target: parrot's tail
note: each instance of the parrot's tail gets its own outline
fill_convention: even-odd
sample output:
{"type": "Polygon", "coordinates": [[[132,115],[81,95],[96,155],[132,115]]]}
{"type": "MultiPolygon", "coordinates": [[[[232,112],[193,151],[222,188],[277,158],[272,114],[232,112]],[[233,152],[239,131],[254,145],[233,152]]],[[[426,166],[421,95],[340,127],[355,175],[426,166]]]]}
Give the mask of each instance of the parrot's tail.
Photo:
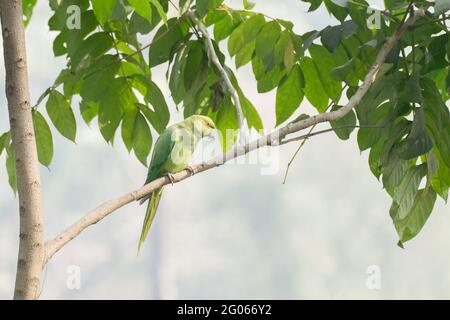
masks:
{"type": "Polygon", "coordinates": [[[138,246],[138,254],[139,252],[142,244],[145,240],[147,236],[151,226],[153,220],[156,214],[157,209],[161,198],[164,187],[162,187],[152,192],[150,196],[150,201],[149,201],[146,213],[140,238],[138,246]]]}

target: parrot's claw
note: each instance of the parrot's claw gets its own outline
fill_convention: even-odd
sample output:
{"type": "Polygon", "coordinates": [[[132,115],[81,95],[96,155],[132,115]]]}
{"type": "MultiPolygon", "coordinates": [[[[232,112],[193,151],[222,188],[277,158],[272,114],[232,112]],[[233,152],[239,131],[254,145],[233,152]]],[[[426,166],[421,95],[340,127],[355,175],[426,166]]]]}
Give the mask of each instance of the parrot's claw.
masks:
{"type": "Polygon", "coordinates": [[[195,171],[193,167],[191,166],[189,166],[185,169],[190,172],[191,176],[195,175],[195,171]]]}
{"type": "Polygon", "coordinates": [[[171,173],[167,173],[167,176],[172,186],[174,185],[174,180],[175,180],[172,174],[171,173]]]}

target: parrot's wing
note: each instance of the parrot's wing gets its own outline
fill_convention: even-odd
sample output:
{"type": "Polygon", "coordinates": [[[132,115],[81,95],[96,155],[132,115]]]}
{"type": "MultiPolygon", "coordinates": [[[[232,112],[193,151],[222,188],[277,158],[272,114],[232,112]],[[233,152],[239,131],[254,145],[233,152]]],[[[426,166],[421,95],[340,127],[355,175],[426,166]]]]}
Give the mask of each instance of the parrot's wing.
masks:
{"type": "Polygon", "coordinates": [[[151,162],[149,168],[147,178],[145,184],[147,184],[165,174],[166,173],[161,171],[166,161],[170,159],[171,153],[175,145],[176,141],[173,135],[173,130],[165,130],[158,138],[156,143],[154,149],[151,162]]]}

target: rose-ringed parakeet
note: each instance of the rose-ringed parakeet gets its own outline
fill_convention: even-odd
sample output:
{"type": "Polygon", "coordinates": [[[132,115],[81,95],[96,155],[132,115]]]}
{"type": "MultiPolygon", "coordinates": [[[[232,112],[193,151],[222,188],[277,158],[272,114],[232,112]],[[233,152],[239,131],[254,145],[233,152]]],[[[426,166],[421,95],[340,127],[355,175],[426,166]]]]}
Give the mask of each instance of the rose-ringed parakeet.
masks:
{"type": "MultiPolygon", "coordinates": [[[[203,137],[207,136],[211,137],[212,130],[216,127],[213,120],[206,116],[196,115],[187,118],[183,121],[169,127],[162,132],[158,138],[155,144],[145,185],[156,179],[166,175],[172,180],[171,174],[190,168],[191,159],[197,144],[203,137]]],[[[156,212],[164,187],[162,187],[152,192],[148,198],[149,201],[143,225],[138,247],[138,253],[142,244],[145,240],[148,234],[152,222],[155,216],[156,212]]],[[[144,198],[142,202],[148,199],[144,198]]]]}

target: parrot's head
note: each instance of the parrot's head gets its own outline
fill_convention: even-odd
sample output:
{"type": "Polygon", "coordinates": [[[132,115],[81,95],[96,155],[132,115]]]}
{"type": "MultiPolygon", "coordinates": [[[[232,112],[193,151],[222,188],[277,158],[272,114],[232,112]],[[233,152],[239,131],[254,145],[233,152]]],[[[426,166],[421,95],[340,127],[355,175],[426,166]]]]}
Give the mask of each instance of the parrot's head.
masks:
{"type": "Polygon", "coordinates": [[[206,116],[200,115],[195,115],[190,117],[192,120],[194,127],[195,135],[202,137],[207,137],[212,138],[215,127],[214,121],[210,118],[206,116]]]}

